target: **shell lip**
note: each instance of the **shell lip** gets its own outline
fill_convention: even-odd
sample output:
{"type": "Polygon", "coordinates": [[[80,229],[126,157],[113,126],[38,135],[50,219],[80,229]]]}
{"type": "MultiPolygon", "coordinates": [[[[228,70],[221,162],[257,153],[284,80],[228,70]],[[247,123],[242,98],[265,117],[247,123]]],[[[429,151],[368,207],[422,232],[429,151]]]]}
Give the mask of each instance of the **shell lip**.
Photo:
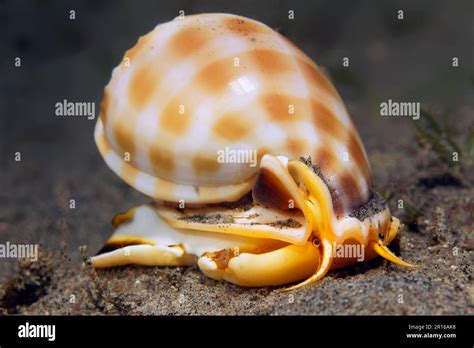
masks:
{"type": "Polygon", "coordinates": [[[108,141],[101,118],[99,117],[95,129],[95,141],[101,155],[108,166],[112,171],[128,184],[145,195],[155,200],[174,202],[183,200],[187,203],[207,204],[236,201],[247,193],[251,191],[256,175],[241,183],[221,186],[198,186],[175,183],[146,173],[141,171],[130,163],[125,161],[117,154],[108,141]],[[123,174],[128,172],[128,176],[123,174]]]}
{"type": "Polygon", "coordinates": [[[370,190],[370,195],[366,202],[360,205],[353,207],[349,212],[343,211],[339,213],[337,203],[337,196],[335,191],[329,183],[327,178],[323,174],[321,169],[318,165],[313,163],[310,155],[306,157],[301,157],[298,159],[311,169],[323,182],[326,186],[332,199],[333,211],[338,220],[347,216],[356,218],[361,222],[371,217],[384,210],[387,205],[385,199],[377,192],[371,189],[370,190]]]}

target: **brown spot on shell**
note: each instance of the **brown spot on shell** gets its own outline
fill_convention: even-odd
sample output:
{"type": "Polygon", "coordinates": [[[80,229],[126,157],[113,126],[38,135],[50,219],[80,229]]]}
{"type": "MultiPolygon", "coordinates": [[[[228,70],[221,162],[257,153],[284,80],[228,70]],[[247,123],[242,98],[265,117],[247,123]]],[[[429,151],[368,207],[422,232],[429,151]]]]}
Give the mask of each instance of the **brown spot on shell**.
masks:
{"type": "Polygon", "coordinates": [[[301,156],[305,154],[306,154],[308,147],[307,148],[307,143],[304,139],[296,138],[291,138],[287,139],[286,144],[287,148],[294,154],[297,156],[301,156]]]}
{"type": "Polygon", "coordinates": [[[243,138],[248,134],[250,130],[250,125],[246,124],[239,113],[229,113],[222,116],[218,119],[214,125],[213,130],[217,135],[227,140],[231,141],[235,141],[239,140],[243,138]]]}
{"type": "Polygon", "coordinates": [[[135,138],[134,132],[135,128],[130,126],[130,123],[133,123],[133,119],[128,118],[124,117],[121,117],[114,120],[113,127],[113,131],[115,138],[121,152],[117,155],[123,160],[126,153],[128,152],[130,156],[130,162],[133,162],[134,158],[135,148],[134,138],[135,138]]]}
{"type": "Polygon", "coordinates": [[[323,103],[317,100],[313,99],[311,103],[312,107],[313,120],[315,125],[318,130],[322,130],[332,137],[342,139],[347,131],[346,127],[328,107],[323,103]]]}
{"type": "Polygon", "coordinates": [[[287,72],[295,69],[295,65],[291,57],[284,53],[275,50],[267,49],[257,49],[250,52],[253,61],[257,68],[262,72],[266,74],[275,74],[287,72]]]}
{"type": "Polygon", "coordinates": [[[282,122],[287,121],[292,121],[298,118],[301,118],[302,113],[300,109],[304,109],[304,106],[300,98],[295,97],[282,94],[273,93],[264,95],[261,98],[262,103],[268,114],[271,120],[282,122]],[[294,113],[290,113],[290,104],[294,109],[294,113]]]}
{"type": "Polygon", "coordinates": [[[172,154],[155,143],[150,149],[150,161],[153,167],[154,172],[159,176],[165,178],[171,175],[174,168],[174,159],[172,154]]]}
{"type": "Polygon", "coordinates": [[[129,183],[131,183],[135,182],[135,179],[139,173],[139,171],[134,167],[130,165],[126,164],[124,165],[122,165],[120,172],[120,177],[124,180],[129,183]]]}
{"type": "Polygon", "coordinates": [[[137,71],[132,77],[130,83],[128,92],[130,100],[133,106],[137,108],[143,108],[147,104],[148,104],[157,87],[158,82],[156,74],[153,73],[153,70],[148,64],[137,71]]]}
{"type": "Polygon", "coordinates": [[[206,27],[204,26],[187,26],[182,29],[178,30],[176,34],[171,38],[169,42],[169,46],[177,57],[178,58],[184,58],[196,52],[210,40],[211,33],[207,32],[206,27]]]}
{"type": "Polygon", "coordinates": [[[355,178],[353,173],[346,171],[345,170],[338,178],[341,195],[345,196],[346,204],[349,204],[349,208],[360,205],[361,194],[357,180],[355,178]]]}
{"type": "Polygon", "coordinates": [[[191,112],[187,109],[186,105],[177,98],[175,98],[165,107],[160,118],[160,128],[165,130],[175,135],[180,135],[185,133],[189,127],[191,122],[191,112]],[[184,110],[180,113],[180,109],[184,110]]]}
{"type": "Polygon", "coordinates": [[[319,147],[314,155],[314,162],[317,163],[320,168],[326,171],[334,165],[334,155],[330,150],[325,147],[319,147]]]}
{"type": "Polygon", "coordinates": [[[194,158],[192,162],[193,163],[193,167],[197,175],[208,175],[214,173],[219,170],[221,164],[217,162],[217,157],[213,158],[210,158],[199,154],[194,157],[194,158]]]}
{"type": "Polygon", "coordinates": [[[240,72],[240,68],[234,66],[232,57],[228,57],[223,59],[215,61],[211,63],[198,73],[197,77],[197,81],[204,87],[215,93],[222,91],[223,89],[227,87],[228,83],[236,77],[237,77],[240,72]]]}

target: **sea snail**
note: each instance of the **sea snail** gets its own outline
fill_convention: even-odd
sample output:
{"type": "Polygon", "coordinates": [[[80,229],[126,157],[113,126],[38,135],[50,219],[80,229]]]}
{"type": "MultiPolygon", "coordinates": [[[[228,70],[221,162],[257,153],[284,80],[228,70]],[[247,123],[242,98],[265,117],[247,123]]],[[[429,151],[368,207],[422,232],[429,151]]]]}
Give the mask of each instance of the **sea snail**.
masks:
{"type": "Polygon", "coordinates": [[[363,248],[365,260],[380,256],[401,265],[412,266],[396,257],[387,247],[397,234],[399,220],[392,216],[382,199],[373,192],[372,174],[364,148],[352,121],[337,91],[312,60],[286,38],[260,22],[230,14],[201,14],[178,18],[160,25],[139,40],[125,55],[105,89],[95,132],[95,141],[107,165],[124,181],[152,199],[153,203],[133,208],[111,220],[116,230],[100,253],[90,259],[95,268],[133,264],[167,266],[197,264],[208,277],[250,287],[280,285],[302,281],[289,289],[318,281],[330,270],[358,262],[357,256],[339,252],[349,245],[363,248]]]}

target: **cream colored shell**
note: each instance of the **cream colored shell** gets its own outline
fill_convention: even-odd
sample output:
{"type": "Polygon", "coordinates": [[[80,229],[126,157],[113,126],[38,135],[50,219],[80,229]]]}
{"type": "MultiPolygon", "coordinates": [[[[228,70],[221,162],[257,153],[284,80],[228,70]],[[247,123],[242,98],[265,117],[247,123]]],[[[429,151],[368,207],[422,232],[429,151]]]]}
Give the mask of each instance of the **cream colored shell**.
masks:
{"type": "Polygon", "coordinates": [[[253,181],[259,169],[246,163],[218,163],[218,151],[235,150],[256,151],[259,160],[264,154],[281,155],[293,160],[303,156],[311,156],[312,162],[320,168],[331,191],[335,210],[338,214],[347,212],[369,201],[372,182],[371,173],[361,141],[341,99],[332,85],[311,59],[284,37],[265,25],[253,20],[229,14],[204,14],[189,16],[159,25],[126,53],[121,63],[114,71],[110,82],[105,89],[101,112],[96,128],[95,137],[100,151],[108,165],[125,181],[140,191],[156,199],[176,202],[182,199],[189,203],[211,203],[236,200],[251,189],[253,181]]]}

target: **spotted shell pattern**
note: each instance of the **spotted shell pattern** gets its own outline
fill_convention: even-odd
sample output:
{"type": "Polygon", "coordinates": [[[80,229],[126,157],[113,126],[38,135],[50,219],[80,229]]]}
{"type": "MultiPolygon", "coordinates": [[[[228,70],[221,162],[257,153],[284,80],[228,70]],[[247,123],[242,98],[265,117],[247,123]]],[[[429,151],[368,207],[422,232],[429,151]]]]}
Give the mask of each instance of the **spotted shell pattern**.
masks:
{"type": "Polygon", "coordinates": [[[281,155],[294,159],[304,156],[311,156],[313,163],[319,167],[331,191],[336,214],[345,214],[368,201],[371,195],[372,176],[364,149],[353,123],[337,91],[312,60],[286,38],[262,23],[242,17],[228,14],[203,14],[184,17],[159,25],[152,31],[139,39],[136,45],[126,53],[120,65],[114,69],[110,83],[106,86],[95,137],[99,148],[109,166],[125,181],[140,191],[156,199],[175,201],[184,199],[190,202],[204,203],[235,200],[251,189],[251,183],[259,169],[246,163],[218,163],[217,152],[226,148],[256,150],[260,159],[264,154],[281,155]],[[124,160],[125,153],[129,155],[129,161],[124,160]]]}

